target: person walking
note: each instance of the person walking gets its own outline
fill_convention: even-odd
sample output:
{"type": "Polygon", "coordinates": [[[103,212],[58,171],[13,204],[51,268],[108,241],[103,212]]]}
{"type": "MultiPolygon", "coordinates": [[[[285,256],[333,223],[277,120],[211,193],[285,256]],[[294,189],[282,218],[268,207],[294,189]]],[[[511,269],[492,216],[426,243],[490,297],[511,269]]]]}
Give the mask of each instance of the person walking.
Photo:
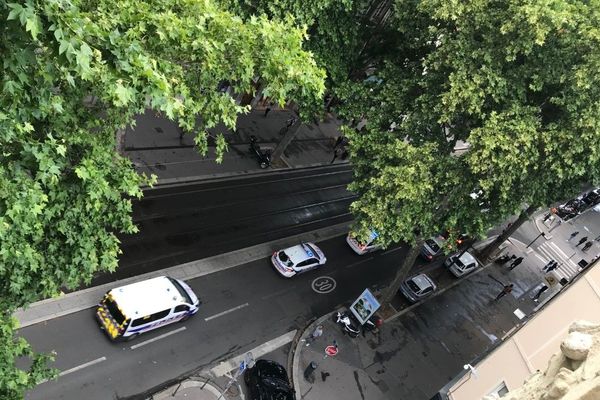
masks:
{"type": "Polygon", "coordinates": [[[552,269],[549,268],[555,269],[557,267],[552,268],[553,265],[557,265],[558,264],[555,260],[551,259],[543,268],[542,270],[543,272],[547,272],[552,269]]]}
{"type": "Polygon", "coordinates": [[[585,243],[588,239],[588,238],[586,235],[585,237],[581,238],[576,246],[576,247],[585,243]]]}
{"type": "Polygon", "coordinates": [[[543,272],[548,273],[556,269],[557,269],[558,265],[559,264],[555,261],[543,272]]]}
{"type": "Polygon", "coordinates": [[[305,341],[306,341],[306,346],[308,346],[318,338],[322,336],[323,334],[323,326],[319,324],[307,338],[305,341]]]}
{"type": "Polygon", "coordinates": [[[341,153],[342,152],[340,148],[336,148],[334,151],[333,157],[330,163],[331,164],[335,163],[334,162],[338,157],[341,153]]]}
{"type": "Polygon", "coordinates": [[[494,301],[497,301],[506,295],[512,292],[514,286],[515,285],[511,283],[509,284],[504,286],[502,290],[496,297],[494,301]]]}
{"type": "Polygon", "coordinates": [[[271,110],[273,105],[275,104],[273,102],[269,102],[265,109],[264,116],[264,117],[268,117],[267,116],[271,110]]]}
{"type": "Polygon", "coordinates": [[[543,293],[549,289],[549,286],[543,283],[542,285],[536,294],[533,298],[534,303],[535,302],[538,302],[539,298],[543,293]]]}
{"type": "Polygon", "coordinates": [[[590,247],[591,249],[592,243],[593,245],[592,241],[586,241],[588,242],[582,247],[582,251],[586,252],[590,247]]]}
{"type": "Polygon", "coordinates": [[[525,258],[521,256],[512,261],[512,262],[509,267],[510,270],[512,270],[522,263],[522,262],[524,259],[525,258]]]}
{"type": "Polygon", "coordinates": [[[577,231],[573,232],[570,236],[568,240],[567,238],[567,242],[569,242],[576,237],[579,233],[579,231],[577,231]]]}

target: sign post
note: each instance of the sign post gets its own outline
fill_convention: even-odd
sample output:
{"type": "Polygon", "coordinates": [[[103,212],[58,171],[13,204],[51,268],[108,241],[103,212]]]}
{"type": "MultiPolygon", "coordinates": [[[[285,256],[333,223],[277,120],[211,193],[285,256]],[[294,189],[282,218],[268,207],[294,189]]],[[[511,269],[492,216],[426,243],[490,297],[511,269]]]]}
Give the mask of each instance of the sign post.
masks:
{"type": "Polygon", "coordinates": [[[233,383],[237,381],[238,377],[248,368],[253,368],[255,361],[251,352],[248,352],[240,363],[238,368],[228,383],[225,387],[223,391],[217,399],[220,400],[229,389],[233,383]]]}

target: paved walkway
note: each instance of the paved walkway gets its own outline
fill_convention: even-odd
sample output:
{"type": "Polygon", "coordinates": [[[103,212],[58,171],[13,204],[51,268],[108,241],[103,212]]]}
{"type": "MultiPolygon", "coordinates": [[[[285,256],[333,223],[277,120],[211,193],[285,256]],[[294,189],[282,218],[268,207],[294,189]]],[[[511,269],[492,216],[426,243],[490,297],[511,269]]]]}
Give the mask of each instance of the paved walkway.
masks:
{"type": "MultiPolygon", "coordinates": [[[[491,263],[450,288],[439,291],[438,295],[414,307],[408,307],[387,320],[377,334],[367,333],[355,339],[347,337],[332,320],[331,315],[321,317],[301,331],[293,347],[292,373],[298,399],[311,400],[331,399],[358,400],[398,399],[427,400],[462,370],[464,364],[472,363],[496,347],[517,328],[524,323],[545,303],[560,292],[561,285],[552,286],[539,297],[539,302],[533,299],[547,276],[541,269],[551,257],[565,266],[555,274],[561,278],[572,265],[568,261],[590,260],[600,253],[598,241],[585,253],[566,240],[573,230],[585,231],[587,235],[600,234],[600,213],[591,213],[570,223],[553,229],[547,240],[540,236],[532,245],[528,246],[540,229],[545,232],[551,229],[542,225],[544,213],[538,213],[532,223],[522,229],[533,231],[527,244],[512,237],[502,247],[502,252],[524,257],[524,261],[511,271],[507,265],[491,263]],[[308,346],[303,341],[318,323],[324,326],[324,334],[308,346]],[[324,348],[336,340],[340,352],[334,357],[324,357],[324,348]],[[312,382],[302,376],[310,362],[316,362],[318,366],[312,382]],[[495,297],[508,282],[515,284],[513,292],[496,301],[495,297]]],[[[573,278],[582,270],[578,268],[573,278]]]]}
{"type": "MultiPolygon", "coordinates": [[[[135,129],[126,130],[125,147],[126,153],[133,162],[138,171],[157,175],[159,184],[165,184],[204,179],[268,172],[275,169],[298,168],[330,164],[333,158],[333,145],[336,137],[340,135],[339,126],[341,122],[330,116],[318,123],[303,124],[294,139],[287,148],[282,157],[283,163],[273,166],[265,171],[261,169],[255,157],[249,151],[250,135],[256,136],[261,149],[273,149],[282,137],[286,123],[294,114],[288,110],[274,109],[265,118],[263,109],[258,108],[238,118],[237,133],[220,126],[210,130],[212,136],[222,132],[230,148],[221,164],[215,163],[215,148],[210,139],[208,154],[203,158],[195,147],[192,135],[185,135],[176,124],[149,111],[137,117],[135,129]]],[[[333,162],[338,163],[348,162],[338,158],[333,162]]]]}

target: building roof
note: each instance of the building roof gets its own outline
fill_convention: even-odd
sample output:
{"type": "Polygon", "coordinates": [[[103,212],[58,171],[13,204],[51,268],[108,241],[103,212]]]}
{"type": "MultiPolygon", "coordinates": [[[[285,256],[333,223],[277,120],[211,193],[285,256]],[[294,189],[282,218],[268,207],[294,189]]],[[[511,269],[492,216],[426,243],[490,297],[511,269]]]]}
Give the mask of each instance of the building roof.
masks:
{"type": "Polygon", "coordinates": [[[156,312],[163,311],[185,302],[185,301],[169,278],[164,276],[154,278],[111,289],[108,293],[114,300],[123,314],[128,318],[135,319],[135,318],[147,316],[156,312]]]}

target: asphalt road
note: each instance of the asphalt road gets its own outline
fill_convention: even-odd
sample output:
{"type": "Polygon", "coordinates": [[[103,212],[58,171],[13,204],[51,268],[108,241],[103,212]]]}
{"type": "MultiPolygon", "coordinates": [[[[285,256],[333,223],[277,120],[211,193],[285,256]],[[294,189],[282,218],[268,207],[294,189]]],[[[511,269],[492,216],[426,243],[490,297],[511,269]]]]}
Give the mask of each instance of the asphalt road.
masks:
{"type": "Polygon", "coordinates": [[[303,169],[218,181],[159,188],[146,191],[143,200],[134,203],[133,220],[140,230],[138,234],[121,236],[123,254],[119,261],[119,267],[115,273],[98,275],[92,282],[93,286],[145,273],[274,240],[280,238],[348,221],[352,218],[347,209],[355,197],[345,189],[352,177],[350,168],[345,164],[315,169],[303,169]]]}
{"type": "Polygon", "coordinates": [[[127,396],[143,392],[163,382],[198,368],[210,365],[253,348],[300,326],[310,318],[330,312],[335,306],[353,300],[367,287],[382,287],[393,275],[394,269],[401,262],[405,252],[403,248],[395,248],[361,257],[352,252],[341,236],[319,244],[329,259],[324,267],[290,279],[280,278],[266,258],[190,281],[190,285],[203,301],[200,311],[195,317],[181,324],[170,325],[126,343],[113,344],[103,335],[93,317],[93,309],[87,310],[23,329],[20,333],[40,352],[57,351],[57,358],[54,366],[63,372],[89,362],[94,364],[63,376],[56,381],[44,383],[26,395],[26,399],[71,399],[102,400],[127,396]],[[324,274],[333,278],[337,281],[336,289],[329,294],[317,294],[311,287],[312,280],[324,274]],[[130,347],[179,329],[175,334],[133,349],[130,347]],[[234,310],[221,316],[213,317],[229,310],[234,310]]]}

